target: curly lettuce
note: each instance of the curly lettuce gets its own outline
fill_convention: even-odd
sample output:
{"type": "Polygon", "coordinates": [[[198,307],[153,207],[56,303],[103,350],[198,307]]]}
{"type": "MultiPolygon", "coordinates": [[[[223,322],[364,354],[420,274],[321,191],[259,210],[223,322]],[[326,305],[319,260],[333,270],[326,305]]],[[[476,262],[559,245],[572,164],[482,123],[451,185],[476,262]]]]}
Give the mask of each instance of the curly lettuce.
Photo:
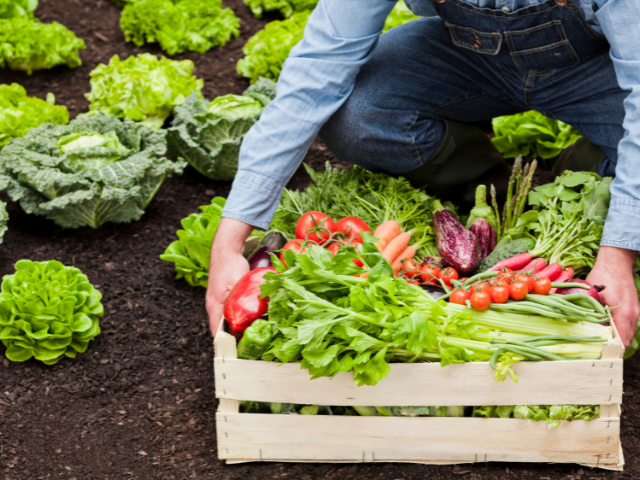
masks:
{"type": "Polygon", "coordinates": [[[291,17],[294,13],[301,12],[307,10],[313,10],[316,6],[319,0],[244,0],[244,3],[249,7],[256,18],[262,18],[263,14],[267,12],[279,11],[283,17],[287,18],[291,17]]]}
{"type": "Polygon", "coordinates": [[[581,134],[571,126],[560,121],[546,117],[535,110],[524,113],[494,118],[492,123],[495,136],[492,140],[495,146],[505,158],[514,158],[521,155],[527,158],[536,158],[544,160],[556,157],[566,148],[581,138],[581,134]]]}
{"type": "Polygon", "coordinates": [[[172,55],[188,50],[203,54],[214,47],[225,45],[230,39],[239,37],[240,21],[230,8],[223,8],[220,0],[135,0],[126,4],[121,14],[120,25],[127,42],[132,42],[139,46],[149,43],[157,42],[165,53],[172,55]]]}
{"type": "Polygon", "coordinates": [[[22,17],[33,18],[33,11],[38,7],[38,0],[0,0],[0,19],[5,19],[17,17],[22,17]]]}
{"type": "Polygon", "coordinates": [[[0,68],[25,71],[29,74],[36,70],[49,69],[59,65],[66,65],[71,68],[76,68],[82,64],[78,52],[86,48],[85,42],[64,26],[56,22],[45,24],[35,19],[22,16],[7,19],[0,19],[0,68]]]}
{"type": "Polygon", "coordinates": [[[0,85],[0,150],[13,138],[23,137],[30,129],[47,122],[61,125],[69,123],[69,114],[66,106],[56,106],[53,94],[49,93],[46,100],[27,96],[25,89],[20,85],[14,83],[10,85],[0,85]]]}
{"type": "Polygon", "coordinates": [[[240,147],[246,133],[257,122],[264,108],[275,96],[275,82],[262,78],[242,95],[227,95],[219,97],[210,103],[192,94],[182,106],[176,108],[175,117],[167,133],[168,157],[174,159],[183,159],[200,173],[213,180],[232,181],[237,171],[240,147]]]}
{"type": "Polygon", "coordinates": [[[10,198],[19,202],[25,212],[44,216],[64,228],[75,228],[86,226],[97,228],[107,222],[120,223],[138,220],[167,176],[182,173],[185,162],[173,162],[163,157],[166,151],[165,133],[127,119],[121,121],[112,116],[98,113],[80,116],[65,126],[46,124],[29,131],[25,137],[13,140],[0,152],[0,189],[6,189],[10,198]]]}
{"type": "Polygon", "coordinates": [[[312,11],[296,13],[286,20],[269,22],[264,28],[251,38],[243,48],[244,57],[238,61],[237,68],[238,73],[249,79],[251,83],[255,83],[261,77],[277,80],[281,72],[284,62],[289,55],[292,48],[302,39],[305,26],[312,11]]]}
{"type": "Polygon", "coordinates": [[[58,261],[36,262],[29,260],[20,260],[15,265],[16,273],[3,278],[0,296],[0,339],[6,347],[6,356],[10,361],[23,362],[33,357],[48,365],[54,364],[65,357],[76,358],[77,354],[86,352],[90,341],[100,334],[99,318],[104,314],[101,294],[78,268],[64,265],[58,261]]]}
{"type": "Polygon", "coordinates": [[[194,66],[192,60],[173,61],[163,57],[159,58],[151,54],[146,53],[132,56],[123,61],[116,55],[111,58],[108,65],[100,64],[90,74],[91,91],[85,95],[90,102],[90,110],[113,115],[119,118],[128,118],[155,128],[160,128],[167,117],[171,115],[175,107],[183,104],[187,97],[193,93],[200,95],[204,82],[192,75],[194,66]]]}
{"type": "Polygon", "coordinates": [[[387,18],[383,29],[383,33],[384,33],[395,27],[402,25],[410,21],[418,18],[407,6],[404,1],[405,0],[400,0],[395,6],[394,8],[387,18]]]}

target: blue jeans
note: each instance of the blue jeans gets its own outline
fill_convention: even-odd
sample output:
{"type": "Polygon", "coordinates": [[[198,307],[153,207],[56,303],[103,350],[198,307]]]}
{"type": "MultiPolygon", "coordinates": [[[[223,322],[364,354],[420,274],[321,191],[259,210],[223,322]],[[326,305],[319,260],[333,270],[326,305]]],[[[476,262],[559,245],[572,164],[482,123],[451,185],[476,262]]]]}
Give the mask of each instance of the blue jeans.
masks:
{"type": "MultiPolygon", "coordinates": [[[[470,49],[454,45],[444,19],[434,17],[415,20],[382,35],[370,61],[360,70],[353,92],[345,103],[324,126],[320,134],[323,141],[339,159],[368,169],[397,175],[409,172],[423,165],[438,149],[442,142],[445,130],[442,118],[465,122],[487,121],[494,117],[535,110],[573,126],[604,151],[605,157],[600,167],[600,175],[614,176],[618,144],[624,133],[622,125],[625,113],[623,102],[629,93],[619,87],[613,65],[607,49],[591,54],[576,49],[580,55],[567,65],[553,65],[547,69],[525,68],[506,57],[480,54],[470,49]]],[[[582,31],[570,38],[574,45],[580,45],[586,33],[582,31]]]]}

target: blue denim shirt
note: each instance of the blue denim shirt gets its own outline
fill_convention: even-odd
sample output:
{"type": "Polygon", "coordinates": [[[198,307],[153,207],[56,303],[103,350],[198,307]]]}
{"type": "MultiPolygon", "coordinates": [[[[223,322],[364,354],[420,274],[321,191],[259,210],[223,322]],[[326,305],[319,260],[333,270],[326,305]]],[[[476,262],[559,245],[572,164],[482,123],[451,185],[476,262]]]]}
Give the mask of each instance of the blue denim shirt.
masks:
{"type": "MultiPolygon", "coordinates": [[[[223,215],[267,230],[279,202],[285,185],[296,170],[321,127],[344,102],[351,92],[360,67],[367,62],[378,39],[386,18],[395,4],[395,0],[320,0],[307,25],[303,39],[292,51],[283,68],[277,87],[277,97],[264,111],[260,120],[246,136],[241,149],[239,169],[223,215]]],[[[631,92],[624,103],[626,113],[624,122],[625,134],[619,144],[616,177],[611,187],[612,198],[601,244],[640,251],[640,27],[640,2],[632,0],[579,0],[584,16],[593,27],[605,35],[611,46],[611,55],[620,87],[631,92]]],[[[516,9],[538,3],[542,0],[466,0],[471,4],[482,7],[516,9]]],[[[419,15],[436,15],[428,0],[407,0],[409,6],[420,5],[419,15]]]]}

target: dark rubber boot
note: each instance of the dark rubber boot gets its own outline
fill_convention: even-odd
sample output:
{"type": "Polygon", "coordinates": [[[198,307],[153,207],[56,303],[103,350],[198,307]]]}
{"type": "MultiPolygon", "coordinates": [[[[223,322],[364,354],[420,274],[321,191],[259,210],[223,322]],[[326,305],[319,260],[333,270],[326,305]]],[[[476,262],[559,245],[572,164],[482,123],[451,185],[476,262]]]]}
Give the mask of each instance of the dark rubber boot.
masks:
{"type": "Polygon", "coordinates": [[[440,198],[454,200],[458,202],[473,203],[475,199],[475,190],[478,185],[483,184],[488,186],[494,184],[499,198],[505,196],[511,171],[511,167],[507,163],[484,132],[478,127],[455,121],[443,119],[446,127],[444,139],[438,151],[420,167],[412,171],[402,174],[415,188],[423,188],[430,194],[440,198]]]}
{"type": "Polygon", "coordinates": [[[598,172],[600,164],[604,158],[604,153],[600,147],[588,140],[585,136],[568,147],[561,153],[553,167],[552,172],[556,177],[567,170],[576,171],[581,171],[598,172]]]}

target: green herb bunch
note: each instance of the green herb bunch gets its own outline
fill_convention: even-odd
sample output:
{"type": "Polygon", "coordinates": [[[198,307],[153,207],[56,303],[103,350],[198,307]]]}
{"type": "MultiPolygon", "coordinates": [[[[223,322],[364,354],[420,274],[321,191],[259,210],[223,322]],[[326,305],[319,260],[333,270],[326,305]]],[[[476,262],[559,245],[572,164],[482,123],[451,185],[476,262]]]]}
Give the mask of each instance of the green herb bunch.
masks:
{"type": "MultiPolygon", "coordinates": [[[[382,173],[373,173],[359,167],[348,170],[332,169],[327,162],[325,172],[317,172],[305,165],[307,171],[311,177],[313,183],[304,191],[294,191],[285,189],[282,199],[271,224],[271,228],[281,230],[293,238],[296,223],[303,213],[314,210],[324,212],[336,221],[343,217],[350,216],[359,217],[369,225],[372,230],[385,221],[393,219],[399,222],[404,231],[412,231],[412,243],[421,245],[416,256],[439,256],[435,241],[435,236],[432,225],[436,199],[422,190],[412,187],[408,181],[402,178],[394,178],[382,173]]],[[[447,208],[454,208],[447,201],[447,208]]]]}
{"type": "Polygon", "coordinates": [[[33,357],[49,365],[54,364],[64,357],[76,358],[76,354],[86,352],[89,343],[100,333],[99,319],[104,313],[101,301],[102,296],[79,269],[71,266],[65,266],[58,261],[36,262],[28,260],[22,260],[16,263],[16,273],[3,278],[0,296],[0,339],[6,347],[6,356],[10,361],[23,362],[33,357]]]}

